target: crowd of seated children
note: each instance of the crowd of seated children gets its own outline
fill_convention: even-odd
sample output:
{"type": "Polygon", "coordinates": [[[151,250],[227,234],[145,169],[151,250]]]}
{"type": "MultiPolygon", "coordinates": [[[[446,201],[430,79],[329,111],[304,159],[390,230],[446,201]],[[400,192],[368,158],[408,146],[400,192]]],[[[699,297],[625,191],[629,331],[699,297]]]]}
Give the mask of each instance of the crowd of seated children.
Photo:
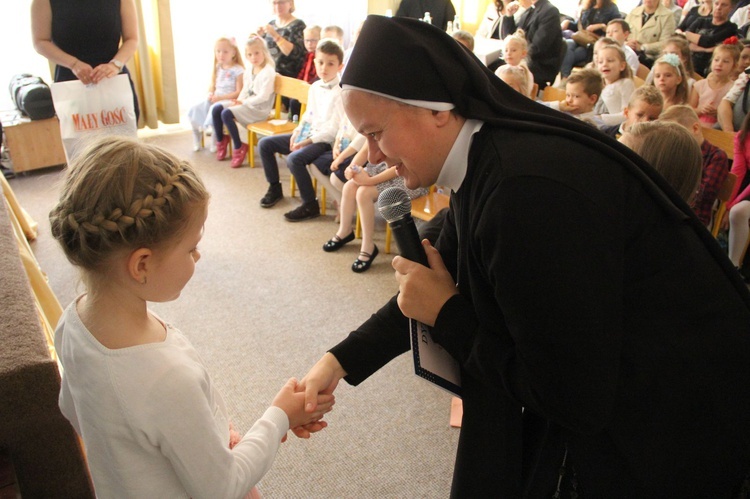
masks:
{"type": "Polygon", "coordinates": [[[701,177],[702,161],[700,148],[691,134],[683,126],[673,122],[658,121],[635,123],[620,137],[619,141],[644,158],[688,204],[692,202],[697,192],[701,177]]]}
{"type": "Polygon", "coordinates": [[[226,159],[230,136],[234,147],[231,164],[233,168],[239,167],[247,155],[249,146],[241,141],[236,121],[244,127],[251,123],[263,120],[267,118],[273,106],[275,77],[274,62],[263,39],[253,34],[246,43],[245,54],[250,68],[244,72],[244,84],[239,96],[227,108],[220,104],[214,106],[211,113],[214,129],[214,135],[217,147],[217,160],[221,161],[226,159]],[[225,125],[229,134],[225,136],[223,131],[225,125]]]}
{"type": "Polygon", "coordinates": [[[529,96],[534,85],[534,79],[533,75],[529,69],[526,60],[528,53],[528,43],[522,30],[519,30],[505,38],[504,42],[503,55],[504,64],[500,66],[495,70],[495,74],[499,76],[498,73],[499,68],[508,65],[522,68],[527,74],[527,85],[525,94],[529,96]]]}
{"type": "Polygon", "coordinates": [[[629,46],[625,44],[625,42],[630,34],[630,28],[627,22],[623,19],[614,19],[608,22],[606,30],[606,38],[613,40],[620,46],[621,46],[625,54],[626,60],[631,69],[633,76],[637,74],[640,64],[637,53],[629,46]]]}
{"type": "Polygon", "coordinates": [[[203,141],[203,134],[212,124],[210,112],[211,107],[217,105],[227,105],[239,96],[243,86],[242,76],[245,70],[241,55],[233,39],[222,37],[215,42],[214,49],[214,64],[207,98],[190,108],[188,116],[193,132],[193,151],[200,151],[203,141]]]}
{"type": "Polygon", "coordinates": [[[635,85],[630,67],[627,63],[624,52],[618,44],[608,44],[599,49],[595,62],[598,70],[602,76],[604,83],[602,93],[594,111],[606,125],[618,124],[625,120],[623,112],[629,101],[631,96],[635,89],[635,85]]]}
{"type": "Polygon", "coordinates": [[[702,169],[700,185],[691,207],[703,224],[709,227],[712,221],[712,211],[720,189],[729,173],[729,162],[726,153],[721,149],[711,144],[704,138],[700,119],[691,106],[680,105],[671,107],[662,113],[659,120],[675,122],[683,126],[690,132],[701,149],[702,161],[702,169]]]}
{"type": "Polygon", "coordinates": [[[427,194],[428,190],[424,188],[412,190],[406,188],[402,177],[397,175],[395,166],[388,166],[384,163],[373,165],[366,161],[368,150],[366,143],[343,173],[348,181],[343,186],[340,210],[339,227],[335,235],[323,245],[323,250],[327,252],[337,251],[355,238],[352,224],[355,210],[359,210],[362,233],[362,240],[358,257],[351,265],[352,272],[361,273],[368,270],[379,252],[373,240],[375,221],[375,204],[381,191],[389,187],[398,187],[405,190],[411,199],[427,194]]]}
{"type": "Polygon", "coordinates": [[[603,133],[617,139],[635,123],[654,121],[658,119],[662,111],[663,105],[663,99],[660,92],[654,86],[648,85],[643,85],[634,91],[626,107],[623,111],[625,120],[621,124],[604,126],[600,128],[603,133]]]}
{"type": "Polygon", "coordinates": [[[673,105],[688,104],[688,86],[684,67],[678,56],[671,54],[665,54],[657,59],[652,66],[654,77],[652,84],[660,91],[664,100],[664,110],[673,105]]]}
{"type": "Polygon", "coordinates": [[[689,104],[696,110],[703,126],[712,127],[717,121],[717,110],[720,102],[733,85],[734,68],[739,64],[740,50],[736,44],[722,44],[715,47],[711,63],[711,71],[705,79],[697,81],[690,92],[689,104]]]}
{"type": "Polygon", "coordinates": [[[342,68],[343,50],[337,41],[323,38],[316,49],[315,64],[319,79],[311,85],[308,95],[308,103],[306,111],[292,134],[284,134],[265,137],[259,141],[258,148],[269,187],[267,192],[260,201],[262,207],[269,208],[275,205],[283,196],[276,155],[278,153],[287,155],[286,161],[299,189],[302,202],[300,206],[284,215],[286,220],[294,222],[315,218],[320,215],[320,207],[313,188],[311,176],[305,167],[325,152],[330,151],[340,122],[341,98],[341,89],[339,85],[339,73],[342,68]]]}
{"type": "Polygon", "coordinates": [[[566,95],[565,100],[557,102],[544,102],[542,103],[554,109],[560,110],[598,127],[602,125],[601,121],[595,117],[594,108],[601,94],[603,87],[603,81],[601,75],[596,69],[589,68],[585,68],[571,74],[566,83],[565,91],[566,95]]]}

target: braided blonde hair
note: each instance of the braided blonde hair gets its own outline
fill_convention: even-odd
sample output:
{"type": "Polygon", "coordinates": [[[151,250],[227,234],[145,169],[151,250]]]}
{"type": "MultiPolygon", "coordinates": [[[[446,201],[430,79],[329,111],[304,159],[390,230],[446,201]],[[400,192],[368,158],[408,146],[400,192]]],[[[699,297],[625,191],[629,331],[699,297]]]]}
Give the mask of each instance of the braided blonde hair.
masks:
{"type": "Polygon", "coordinates": [[[198,175],[188,163],[160,148],[128,138],[110,136],[99,139],[88,146],[69,167],[58,204],[50,213],[51,232],[60,244],[71,263],[88,271],[99,271],[106,268],[109,257],[118,251],[157,246],[171,242],[187,228],[198,208],[206,206],[210,196],[198,175]]]}

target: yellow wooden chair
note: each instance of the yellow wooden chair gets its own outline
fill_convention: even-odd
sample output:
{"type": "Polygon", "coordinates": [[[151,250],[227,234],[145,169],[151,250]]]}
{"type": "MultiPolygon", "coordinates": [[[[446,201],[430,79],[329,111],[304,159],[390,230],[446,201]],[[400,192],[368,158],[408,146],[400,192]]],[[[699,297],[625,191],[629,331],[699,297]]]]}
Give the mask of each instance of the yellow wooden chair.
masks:
{"type": "Polygon", "coordinates": [[[536,100],[537,97],[539,92],[539,87],[538,83],[534,83],[530,92],[529,96],[532,100],[536,100]]]}
{"type": "Polygon", "coordinates": [[[557,101],[561,101],[565,99],[565,90],[561,89],[552,86],[548,86],[543,89],[542,94],[542,101],[549,102],[557,101]]]}
{"type": "Polygon", "coordinates": [[[726,206],[737,180],[737,176],[729,172],[717,194],[718,206],[713,216],[713,223],[711,229],[711,233],[715,238],[718,236],[723,219],[726,213],[726,206]]]}
{"type": "Polygon", "coordinates": [[[734,160],[734,141],[736,132],[728,132],[721,130],[710,128],[702,128],[702,132],[704,137],[708,142],[721,149],[725,152],[730,160],[734,160]]]}
{"type": "Polygon", "coordinates": [[[637,76],[634,76],[633,79],[634,85],[636,89],[641,87],[645,82],[644,79],[641,78],[637,76]]]}
{"type": "Polygon", "coordinates": [[[255,167],[254,156],[254,149],[259,139],[258,136],[269,136],[290,133],[296,128],[297,124],[283,119],[281,113],[281,98],[285,97],[298,100],[301,104],[300,116],[305,112],[308,99],[308,95],[310,84],[302,80],[284,76],[277,74],[275,78],[274,90],[276,95],[274,111],[273,117],[267,120],[254,123],[247,125],[248,135],[248,161],[251,168],[255,167]]]}
{"type": "Polygon", "coordinates": [[[643,80],[646,80],[650,72],[650,70],[648,67],[641,63],[638,68],[636,72],[635,76],[643,80]]]}

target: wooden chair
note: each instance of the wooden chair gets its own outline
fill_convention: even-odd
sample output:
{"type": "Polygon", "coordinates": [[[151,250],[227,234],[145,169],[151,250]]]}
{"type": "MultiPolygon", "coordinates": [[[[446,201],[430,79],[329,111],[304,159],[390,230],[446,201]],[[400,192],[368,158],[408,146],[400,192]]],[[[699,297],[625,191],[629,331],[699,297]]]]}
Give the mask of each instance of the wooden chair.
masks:
{"type": "Polygon", "coordinates": [[[639,88],[645,83],[644,79],[641,78],[637,76],[634,76],[633,78],[635,89],[639,88]]]}
{"type": "Polygon", "coordinates": [[[730,160],[734,160],[734,146],[735,132],[728,132],[711,128],[702,128],[702,132],[704,137],[708,142],[724,151],[730,160]]]}
{"type": "Polygon", "coordinates": [[[275,78],[274,90],[276,95],[273,118],[247,125],[248,135],[248,161],[251,168],[255,167],[254,156],[254,148],[257,144],[258,136],[270,136],[280,134],[291,133],[298,124],[285,120],[282,122],[281,109],[281,98],[286,97],[297,100],[301,103],[300,116],[305,112],[308,99],[308,95],[310,84],[302,80],[284,76],[277,74],[275,78]]]}
{"type": "Polygon", "coordinates": [[[565,99],[565,91],[561,89],[551,86],[546,86],[542,92],[542,101],[549,102],[556,101],[560,101],[565,99]]]}
{"type": "Polygon", "coordinates": [[[645,81],[647,77],[650,72],[649,68],[643,64],[639,64],[638,70],[636,72],[635,76],[645,81]]]}
{"type": "MultiPolygon", "coordinates": [[[[434,184],[430,189],[429,193],[423,196],[413,199],[411,213],[412,217],[418,219],[425,221],[431,220],[443,209],[449,206],[450,197],[442,192],[438,192],[434,184]]],[[[386,223],[385,253],[389,255],[392,236],[390,225],[386,223]]],[[[357,210],[355,236],[361,239],[361,224],[359,210],[357,210]]]]}
{"type": "Polygon", "coordinates": [[[737,176],[733,173],[729,173],[719,190],[718,195],[717,193],[718,207],[713,216],[713,223],[711,229],[712,235],[716,238],[718,235],[724,217],[726,213],[726,206],[737,180],[737,176]]]}

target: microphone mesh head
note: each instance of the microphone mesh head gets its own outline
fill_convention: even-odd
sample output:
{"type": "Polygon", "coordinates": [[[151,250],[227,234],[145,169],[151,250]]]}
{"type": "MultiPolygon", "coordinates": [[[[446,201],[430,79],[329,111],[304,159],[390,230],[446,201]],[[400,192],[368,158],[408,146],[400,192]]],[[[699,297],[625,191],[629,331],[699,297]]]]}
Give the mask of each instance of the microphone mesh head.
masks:
{"type": "Polygon", "coordinates": [[[398,187],[389,187],[381,192],[378,198],[378,208],[384,219],[388,222],[392,222],[400,219],[411,212],[411,201],[406,191],[398,187]]]}

